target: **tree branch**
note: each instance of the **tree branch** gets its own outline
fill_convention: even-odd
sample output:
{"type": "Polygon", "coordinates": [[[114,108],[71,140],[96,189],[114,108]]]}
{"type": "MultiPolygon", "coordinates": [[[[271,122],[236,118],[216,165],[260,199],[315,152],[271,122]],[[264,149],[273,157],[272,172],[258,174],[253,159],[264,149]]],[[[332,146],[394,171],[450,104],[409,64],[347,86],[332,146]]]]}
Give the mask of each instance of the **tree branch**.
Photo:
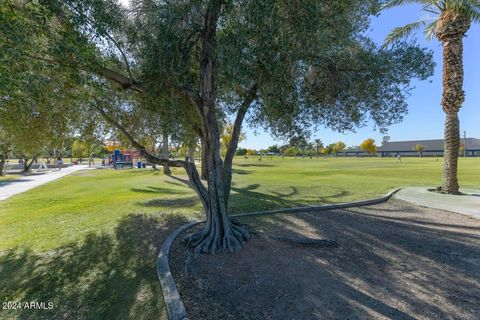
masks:
{"type": "Polygon", "coordinates": [[[201,105],[202,100],[198,93],[193,89],[187,86],[184,85],[179,87],[182,93],[184,93],[191,102],[192,104],[197,106],[201,105]]]}
{"type": "MultiPolygon", "coordinates": [[[[110,40],[119,51],[125,63],[125,66],[129,75],[129,78],[130,82],[134,82],[133,77],[131,71],[130,65],[128,61],[127,57],[125,53],[114,37],[110,35],[107,31],[104,30],[103,34],[110,40]]],[[[89,17],[79,10],[76,6],[73,5],[69,7],[74,10],[77,14],[81,16],[89,23],[92,28],[95,28],[95,23],[89,17]]]]}
{"type": "Polygon", "coordinates": [[[94,72],[103,77],[119,84],[125,89],[129,89],[141,93],[145,93],[145,89],[142,84],[122,74],[111,69],[104,67],[102,67],[95,71],[94,72]]]}
{"type": "Polygon", "coordinates": [[[166,165],[174,167],[184,167],[184,160],[172,160],[159,158],[155,156],[148,152],[145,146],[136,141],[134,137],[128,132],[126,128],[116,121],[105,112],[102,107],[97,107],[99,112],[106,121],[120,131],[129,141],[132,145],[134,147],[148,160],[153,163],[161,165],[166,165]]]}
{"type": "Polygon", "coordinates": [[[146,159],[152,163],[165,166],[178,167],[183,167],[187,174],[192,187],[197,193],[201,199],[204,206],[208,203],[208,192],[207,190],[201,181],[200,177],[194,163],[188,161],[188,157],[186,160],[175,160],[163,159],[155,156],[148,152],[145,146],[141,145],[120,123],[116,121],[105,112],[102,107],[97,105],[97,110],[107,122],[120,131],[130,142],[146,159]]]}
{"type": "Polygon", "coordinates": [[[227,170],[231,166],[238,144],[239,138],[241,134],[241,130],[242,124],[249,107],[256,98],[258,86],[256,82],[248,91],[246,96],[237,113],[236,118],[234,122],[232,136],[229,144],[227,150],[224,162],[224,166],[227,170]]]}
{"type": "Polygon", "coordinates": [[[200,137],[202,138],[206,135],[205,128],[205,123],[202,111],[202,99],[198,93],[193,89],[187,86],[184,85],[176,88],[187,97],[191,103],[191,104],[195,109],[196,113],[200,119],[201,125],[198,131],[200,137]]]}
{"type": "MultiPolygon", "coordinates": [[[[145,89],[143,85],[139,82],[111,69],[104,67],[97,67],[99,68],[94,68],[87,70],[84,71],[90,71],[106,79],[117,83],[121,85],[123,89],[129,89],[141,93],[145,93],[145,89]]],[[[46,63],[53,64],[59,64],[60,62],[50,58],[46,57],[41,57],[34,55],[29,55],[30,58],[38,60],[46,63]]]]}
{"type": "Polygon", "coordinates": [[[231,183],[232,177],[232,168],[233,160],[238,144],[239,138],[241,134],[241,130],[242,124],[249,107],[256,98],[258,87],[256,82],[250,89],[247,94],[237,113],[233,128],[232,136],[229,144],[227,150],[223,165],[223,171],[225,196],[225,200],[227,207],[230,194],[231,183]]]}

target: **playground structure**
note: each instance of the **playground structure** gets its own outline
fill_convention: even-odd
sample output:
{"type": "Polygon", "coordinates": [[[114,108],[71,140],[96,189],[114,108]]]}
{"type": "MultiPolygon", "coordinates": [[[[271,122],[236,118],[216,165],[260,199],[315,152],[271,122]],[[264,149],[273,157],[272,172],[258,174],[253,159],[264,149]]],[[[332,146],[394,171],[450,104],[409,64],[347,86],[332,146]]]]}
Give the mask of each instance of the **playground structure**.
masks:
{"type": "MultiPolygon", "coordinates": [[[[133,150],[121,150],[117,149],[113,151],[113,153],[109,155],[108,162],[108,166],[115,168],[113,169],[133,168],[134,159],[139,159],[141,156],[140,152],[133,150]]],[[[137,168],[144,168],[146,163],[142,163],[142,161],[137,161],[137,168]]]]}

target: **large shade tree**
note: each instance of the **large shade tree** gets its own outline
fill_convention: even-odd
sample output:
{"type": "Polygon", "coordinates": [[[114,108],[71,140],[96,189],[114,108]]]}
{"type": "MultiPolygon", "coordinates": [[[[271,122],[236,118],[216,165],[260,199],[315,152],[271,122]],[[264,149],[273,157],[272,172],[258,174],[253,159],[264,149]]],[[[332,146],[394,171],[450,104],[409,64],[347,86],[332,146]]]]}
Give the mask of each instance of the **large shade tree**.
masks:
{"type": "Polygon", "coordinates": [[[387,45],[399,39],[410,35],[423,27],[428,39],[435,37],[443,44],[443,81],[442,108],[446,115],[444,131],[444,165],[442,191],[451,194],[459,194],[459,187],[457,175],[458,161],[460,146],[460,129],[458,113],[464,101],[465,95],[463,89],[464,74],[463,65],[463,38],[473,22],[480,23],[480,1],[476,0],[392,0],[385,4],[384,9],[410,4],[420,4],[429,15],[434,15],[429,19],[423,19],[395,29],[387,36],[386,41],[387,45]]]}
{"type": "Polygon", "coordinates": [[[68,136],[77,129],[77,125],[81,122],[80,104],[84,100],[85,88],[82,81],[82,76],[75,71],[57,64],[45,64],[45,58],[49,56],[50,44],[54,27],[51,23],[48,10],[33,1],[0,1],[0,130],[2,134],[3,145],[8,145],[8,149],[17,155],[25,158],[24,168],[26,172],[38,156],[42,155],[46,149],[60,147],[68,136]]]}
{"type": "Polygon", "coordinates": [[[370,15],[378,10],[379,1],[349,0],[303,1],[255,0],[189,0],[183,1],[133,0],[129,9],[125,9],[112,0],[99,1],[93,0],[40,1],[62,37],[53,37],[47,58],[53,64],[91,76],[91,82],[101,86],[111,84],[110,93],[120,90],[128,91],[127,98],[115,99],[103,96],[95,96],[99,113],[153,163],[184,168],[204,207],[206,218],[204,229],[188,237],[198,252],[237,251],[250,236],[246,227],[228,218],[228,207],[232,177],[232,163],[245,120],[252,126],[262,126],[278,137],[286,138],[304,134],[314,125],[324,125],[340,131],[352,130],[372,119],[381,130],[401,120],[407,109],[406,99],[412,78],[426,79],[433,71],[431,53],[412,45],[400,43],[389,49],[378,48],[364,34],[368,27],[370,15]],[[130,108],[146,108],[165,116],[173,114],[183,119],[183,127],[196,134],[202,144],[206,184],[202,181],[193,161],[163,159],[151,154],[118,115],[130,108]],[[231,138],[223,158],[220,151],[221,124],[226,119],[233,121],[231,138]]]}

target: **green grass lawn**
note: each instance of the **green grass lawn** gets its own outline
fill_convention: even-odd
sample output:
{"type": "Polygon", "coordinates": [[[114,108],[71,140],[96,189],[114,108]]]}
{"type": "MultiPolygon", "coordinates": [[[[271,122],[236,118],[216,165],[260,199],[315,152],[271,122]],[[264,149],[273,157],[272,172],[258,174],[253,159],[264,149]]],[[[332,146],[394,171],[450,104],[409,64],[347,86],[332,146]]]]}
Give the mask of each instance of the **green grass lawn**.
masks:
{"type": "MultiPolygon", "coordinates": [[[[164,176],[161,171],[145,170],[90,170],[76,173],[0,202],[0,301],[53,301],[54,310],[39,312],[30,310],[0,311],[0,318],[35,318],[110,319],[114,318],[153,319],[165,314],[155,268],[155,260],[158,249],[165,237],[179,225],[194,218],[203,218],[200,205],[194,193],[180,180],[186,178],[182,170],[175,170],[173,178],[164,176]]],[[[232,212],[244,212],[308,204],[341,202],[375,197],[395,187],[424,185],[435,186],[441,183],[442,161],[435,158],[403,158],[401,164],[395,159],[368,158],[272,159],[265,157],[261,160],[239,158],[235,160],[231,205],[232,212]]],[[[462,186],[480,188],[480,159],[460,159],[460,181],[462,186]]]]}
{"type": "MultiPolygon", "coordinates": [[[[333,203],[370,198],[383,194],[394,188],[408,186],[441,186],[443,159],[429,158],[403,158],[401,163],[392,158],[340,158],[300,159],[287,159],[263,157],[261,161],[254,159],[237,159],[235,169],[234,185],[233,190],[238,192],[241,196],[232,196],[235,200],[232,204],[234,210],[248,211],[301,204],[333,203]]],[[[480,187],[480,159],[470,158],[460,158],[459,179],[462,187],[480,187]]]]}

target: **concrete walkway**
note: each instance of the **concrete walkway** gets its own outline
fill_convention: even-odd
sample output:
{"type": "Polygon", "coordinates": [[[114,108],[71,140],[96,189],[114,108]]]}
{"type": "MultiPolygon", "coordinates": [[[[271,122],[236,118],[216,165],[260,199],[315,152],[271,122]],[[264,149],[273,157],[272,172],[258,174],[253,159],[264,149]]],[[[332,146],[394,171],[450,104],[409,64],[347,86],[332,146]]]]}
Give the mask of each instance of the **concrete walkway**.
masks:
{"type": "Polygon", "coordinates": [[[75,166],[64,168],[61,170],[53,169],[55,170],[42,174],[25,176],[17,179],[11,180],[0,181],[0,202],[10,197],[23,192],[44,184],[55,180],[80,170],[93,169],[85,165],[75,165],[75,166]]]}
{"type": "Polygon", "coordinates": [[[428,191],[426,187],[407,187],[409,188],[404,188],[397,192],[395,196],[398,199],[412,203],[421,206],[433,208],[462,214],[471,216],[480,220],[480,191],[478,190],[464,189],[459,191],[468,195],[447,195],[428,191]]]}

